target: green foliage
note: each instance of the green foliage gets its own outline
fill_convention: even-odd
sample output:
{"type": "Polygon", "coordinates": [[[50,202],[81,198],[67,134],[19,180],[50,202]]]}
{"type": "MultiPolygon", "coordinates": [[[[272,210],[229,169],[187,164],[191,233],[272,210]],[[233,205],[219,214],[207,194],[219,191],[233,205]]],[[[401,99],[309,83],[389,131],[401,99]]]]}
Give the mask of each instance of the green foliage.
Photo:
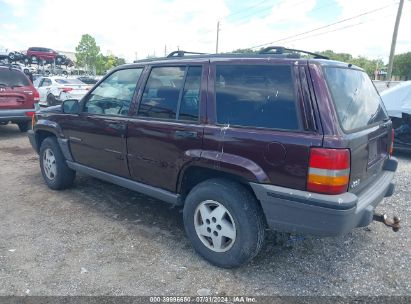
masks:
{"type": "Polygon", "coordinates": [[[88,34],[87,34],[82,35],[82,36],[78,46],[76,48],[76,59],[77,65],[82,66],[86,66],[89,68],[96,67],[97,57],[100,51],[100,48],[98,47],[94,38],[88,34]]]}
{"type": "Polygon", "coordinates": [[[260,51],[258,50],[253,50],[249,48],[245,48],[247,49],[237,49],[233,51],[232,52],[232,53],[245,54],[250,54],[257,53],[260,51]]]}
{"type": "Polygon", "coordinates": [[[393,75],[402,76],[406,76],[407,78],[411,78],[411,52],[406,52],[408,53],[399,54],[394,56],[393,69],[393,75]]]}
{"type": "Polygon", "coordinates": [[[100,53],[100,47],[96,43],[95,39],[91,35],[85,34],[81,36],[81,40],[79,44],[76,48],[76,62],[78,66],[86,66],[90,70],[95,70],[97,75],[101,75],[105,73],[109,70],[115,67],[126,63],[124,58],[120,58],[113,55],[104,56],[104,55],[100,53]]]}
{"type": "Polygon", "coordinates": [[[325,56],[333,60],[344,62],[350,62],[353,58],[351,54],[345,53],[335,53],[334,51],[330,50],[325,50],[327,51],[319,52],[317,53],[324,56],[325,56]]]}
{"type": "Polygon", "coordinates": [[[367,74],[371,77],[373,77],[376,70],[381,68],[384,67],[384,63],[381,59],[371,60],[363,56],[359,56],[354,58],[351,54],[345,53],[335,53],[335,52],[331,50],[327,50],[322,52],[317,52],[320,54],[328,57],[333,60],[349,63],[355,65],[364,69],[367,74]]]}
{"type": "Polygon", "coordinates": [[[109,70],[119,65],[125,64],[126,63],[124,58],[117,57],[113,55],[103,56],[105,55],[99,54],[97,58],[96,67],[96,74],[100,75],[104,74],[109,70]]]}

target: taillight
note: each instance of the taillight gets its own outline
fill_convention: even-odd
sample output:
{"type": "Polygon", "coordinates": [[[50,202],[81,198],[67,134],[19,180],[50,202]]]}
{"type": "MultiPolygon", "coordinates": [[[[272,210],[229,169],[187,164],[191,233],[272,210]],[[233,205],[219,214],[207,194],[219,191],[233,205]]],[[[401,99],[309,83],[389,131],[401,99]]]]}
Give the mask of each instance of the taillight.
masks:
{"type": "Polygon", "coordinates": [[[350,153],[348,149],[311,148],[310,154],[309,168],[307,182],[307,190],[312,192],[330,194],[339,194],[347,191],[348,187],[350,171],[350,153]]]}
{"type": "Polygon", "coordinates": [[[27,111],[29,112],[25,112],[25,115],[30,117],[34,116],[35,112],[33,111],[27,111]]]}
{"type": "Polygon", "coordinates": [[[74,89],[69,87],[65,87],[63,88],[59,88],[63,91],[61,92],[66,92],[64,93],[72,91],[74,89]]]}
{"type": "Polygon", "coordinates": [[[393,127],[392,129],[391,132],[392,130],[391,142],[389,150],[389,154],[392,155],[394,150],[394,142],[395,132],[393,127]]]}
{"type": "Polygon", "coordinates": [[[39,102],[40,100],[40,96],[38,91],[34,89],[33,93],[34,101],[35,102],[39,102]]]}

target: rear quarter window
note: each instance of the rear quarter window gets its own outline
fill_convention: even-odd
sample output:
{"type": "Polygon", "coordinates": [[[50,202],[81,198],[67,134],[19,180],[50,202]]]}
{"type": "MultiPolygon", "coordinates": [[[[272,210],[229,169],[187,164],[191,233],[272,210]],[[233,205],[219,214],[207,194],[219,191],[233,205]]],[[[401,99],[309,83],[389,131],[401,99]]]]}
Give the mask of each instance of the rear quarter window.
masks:
{"type": "Polygon", "coordinates": [[[295,130],[299,129],[299,121],[296,106],[296,101],[291,66],[285,65],[217,65],[216,70],[216,81],[215,85],[217,121],[220,124],[249,127],[276,129],[295,130]]]}
{"type": "Polygon", "coordinates": [[[21,72],[13,69],[0,69],[0,87],[3,86],[9,87],[30,86],[30,82],[28,78],[21,72]]]}
{"type": "Polygon", "coordinates": [[[371,80],[365,72],[358,70],[348,68],[332,67],[324,67],[325,77],[333,100],[340,124],[344,131],[351,132],[358,129],[362,129],[382,121],[388,118],[387,114],[381,99],[371,80]]]}

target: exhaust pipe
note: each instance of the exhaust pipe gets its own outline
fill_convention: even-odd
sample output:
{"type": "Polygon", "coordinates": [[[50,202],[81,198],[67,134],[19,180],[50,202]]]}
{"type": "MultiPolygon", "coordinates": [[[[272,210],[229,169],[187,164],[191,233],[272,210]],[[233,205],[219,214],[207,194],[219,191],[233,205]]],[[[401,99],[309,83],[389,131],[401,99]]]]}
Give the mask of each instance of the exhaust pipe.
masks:
{"type": "Polygon", "coordinates": [[[388,219],[388,216],[385,214],[380,214],[374,213],[373,218],[374,221],[380,222],[385,224],[386,226],[391,227],[394,232],[398,232],[400,228],[400,221],[399,217],[395,216],[391,219],[388,219]]]}

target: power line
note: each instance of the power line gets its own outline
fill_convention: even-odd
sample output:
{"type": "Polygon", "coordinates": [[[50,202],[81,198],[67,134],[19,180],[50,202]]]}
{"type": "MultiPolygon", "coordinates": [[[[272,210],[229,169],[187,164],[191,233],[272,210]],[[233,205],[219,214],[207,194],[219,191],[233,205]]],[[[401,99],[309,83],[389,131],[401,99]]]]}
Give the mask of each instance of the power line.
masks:
{"type": "Polygon", "coordinates": [[[243,12],[244,11],[254,8],[261,5],[262,4],[268,1],[269,0],[264,0],[260,2],[259,2],[256,4],[251,6],[234,12],[225,17],[225,19],[228,19],[235,15],[236,15],[243,12]]]}
{"type": "MultiPolygon", "coordinates": [[[[239,17],[238,19],[234,20],[230,20],[231,22],[235,22],[246,19],[254,15],[260,14],[273,9],[274,7],[278,7],[281,4],[285,2],[286,1],[282,1],[274,5],[269,6],[271,7],[266,7],[253,12],[251,12],[245,15],[239,17]]],[[[297,3],[297,4],[305,1],[306,0],[297,3]]],[[[226,19],[228,19],[227,17],[226,19]]]]}
{"type": "Polygon", "coordinates": [[[368,11],[352,17],[348,18],[317,28],[304,32],[294,35],[289,36],[281,39],[251,47],[251,49],[262,47],[271,44],[290,39],[296,37],[304,35],[322,29],[330,27],[334,25],[342,23],[351,20],[370,14],[374,13],[378,11],[382,10],[394,5],[395,4],[391,4],[372,10],[368,11]]]}
{"type": "MultiPolygon", "coordinates": [[[[363,21],[360,22],[355,24],[353,24],[349,25],[332,30],[327,31],[312,35],[304,37],[286,41],[286,43],[291,43],[297,41],[306,39],[314,37],[319,36],[330,33],[342,30],[353,27],[361,25],[367,23],[363,21]]],[[[393,14],[390,14],[383,16],[383,18],[390,16],[394,15],[393,14]]],[[[376,20],[378,18],[373,18],[375,19],[368,20],[367,22],[376,20]]]]}
{"type": "MultiPolygon", "coordinates": [[[[337,5],[339,3],[333,2],[335,3],[330,3],[313,9],[309,12],[312,12],[320,10],[328,7],[337,5]]],[[[297,2],[287,8],[291,8],[296,6],[306,1],[307,0],[304,0],[297,2]]],[[[283,19],[276,20],[276,23],[289,20],[286,18],[281,18],[283,19]]],[[[235,25],[237,26],[242,25],[247,23],[247,21],[246,21],[244,22],[242,22],[235,25]]],[[[252,15],[251,13],[250,17],[252,15]]]]}

